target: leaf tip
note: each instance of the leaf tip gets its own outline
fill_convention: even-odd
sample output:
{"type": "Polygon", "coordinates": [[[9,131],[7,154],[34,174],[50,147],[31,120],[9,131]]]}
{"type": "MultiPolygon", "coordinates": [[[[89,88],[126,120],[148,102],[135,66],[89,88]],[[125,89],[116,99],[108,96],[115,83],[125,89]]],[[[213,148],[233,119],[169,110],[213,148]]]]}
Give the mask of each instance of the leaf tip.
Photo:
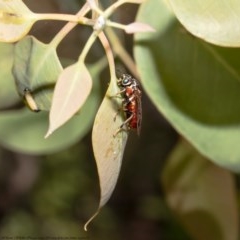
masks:
{"type": "Polygon", "coordinates": [[[88,232],[86,231],[88,231],[88,226],[91,221],[98,215],[99,211],[99,208],[92,216],[84,225],[84,231],[88,232]]]}
{"type": "Polygon", "coordinates": [[[50,129],[49,129],[44,137],[46,139],[54,132],[50,129]]]}
{"type": "Polygon", "coordinates": [[[133,23],[126,25],[125,32],[129,34],[139,33],[144,32],[142,33],[146,32],[144,33],[151,32],[156,32],[156,30],[151,26],[147,24],[139,22],[133,22],[133,23]]]}

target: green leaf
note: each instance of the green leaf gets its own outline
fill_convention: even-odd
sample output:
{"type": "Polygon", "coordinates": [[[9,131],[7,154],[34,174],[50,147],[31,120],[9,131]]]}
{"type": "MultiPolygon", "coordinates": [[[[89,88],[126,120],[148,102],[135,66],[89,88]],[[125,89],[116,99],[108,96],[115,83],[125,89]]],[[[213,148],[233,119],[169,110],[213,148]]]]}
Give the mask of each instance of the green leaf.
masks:
{"type": "Polygon", "coordinates": [[[218,45],[234,47],[240,47],[240,27],[239,22],[240,8],[240,4],[239,0],[227,0],[229,1],[221,0],[168,0],[174,12],[181,23],[194,35],[207,41],[218,45]]]}
{"type": "Polygon", "coordinates": [[[238,238],[238,205],[236,199],[236,190],[233,175],[228,171],[215,165],[202,156],[187,143],[185,141],[181,141],[174,150],[170,156],[162,173],[162,181],[167,201],[174,214],[181,222],[193,239],[200,240],[224,239],[235,240],[238,238]]]}
{"type": "Polygon", "coordinates": [[[18,42],[15,47],[14,52],[14,57],[13,72],[19,94],[24,98],[25,96],[26,89],[31,92],[37,105],[39,109],[44,110],[49,110],[51,105],[52,95],[54,85],[59,75],[62,71],[62,67],[56,52],[56,49],[51,45],[42,43],[33,37],[26,37],[18,42]]]}
{"type": "Polygon", "coordinates": [[[81,111],[77,114],[57,132],[47,139],[43,139],[48,127],[49,121],[49,117],[47,112],[32,113],[27,109],[9,112],[0,112],[0,144],[14,151],[22,152],[30,154],[42,154],[53,153],[67,148],[81,139],[89,130],[92,126],[93,120],[99,104],[99,85],[98,72],[93,69],[93,73],[92,74],[96,80],[91,93],[81,111]]]}
{"type": "Polygon", "coordinates": [[[24,3],[20,0],[0,0],[0,41],[5,42],[14,42],[20,39],[29,32],[29,31],[36,20],[36,18],[35,14],[28,9],[24,3]]]}
{"type": "Polygon", "coordinates": [[[1,68],[0,75],[0,109],[4,109],[12,106],[17,103],[20,99],[18,94],[17,93],[15,84],[14,79],[11,73],[11,71],[13,63],[13,52],[14,46],[11,44],[4,43],[0,43],[0,70],[1,68]]]}
{"type": "Polygon", "coordinates": [[[138,16],[138,20],[147,23],[156,29],[156,33],[137,34],[136,41],[135,56],[142,82],[143,87],[159,111],[163,113],[173,126],[193,144],[203,155],[207,156],[216,163],[235,171],[240,171],[240,150],[239,146],[240,138],[240,72],[239,49],[224,49],[215,47],[195,38],[187,33],[177,21],[175,17],[161,0],[154,0],[145,2],[141,7],[138,16]]]}

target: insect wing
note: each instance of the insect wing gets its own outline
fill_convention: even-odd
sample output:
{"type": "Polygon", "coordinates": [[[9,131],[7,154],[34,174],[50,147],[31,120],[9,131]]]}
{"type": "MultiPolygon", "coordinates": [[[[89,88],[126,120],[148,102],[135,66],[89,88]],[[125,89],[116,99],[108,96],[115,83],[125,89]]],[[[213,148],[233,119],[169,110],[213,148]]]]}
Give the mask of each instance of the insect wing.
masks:
{"type": "Polygon", "coordinates": [[[135,115],[136,113],[137,119],[137,134],[140,135],[142,120],[142,107],[141,96],[141,92],[138,88],[135,92],[135,96],[136,102],[137,105],[135,115]]]}

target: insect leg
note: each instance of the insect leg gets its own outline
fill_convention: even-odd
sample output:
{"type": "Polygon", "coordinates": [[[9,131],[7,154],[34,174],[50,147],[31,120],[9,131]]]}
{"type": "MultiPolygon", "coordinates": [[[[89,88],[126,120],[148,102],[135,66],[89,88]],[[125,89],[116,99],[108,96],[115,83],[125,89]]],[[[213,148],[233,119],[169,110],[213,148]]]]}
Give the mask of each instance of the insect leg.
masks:
{"type": "Polygon", "coordinates": [[[117,137],[116,136],[119,132],[123,130],[123,127],[127,125],[129,121],[133,118],[133,114],[121,124],[114,134],[113,137],[117,137]]]}
{"type": "Polygon", "coordinates": [[[124,99],[123,99],[122,103],[122,107],[118,108],[118,109],[114,117],[114,122],[115,122],[118,115],[120,111],[126,112],[125,111],[127,110],[126,106],[128,102],[124,99]]]}
{"type": "Polygon", "coordinates": [[[123,97],[120,95],[126,91],[125,89],[124,89],[120,91],[113,95],[109,95],[108,97],[110,98],[123,97]]]}

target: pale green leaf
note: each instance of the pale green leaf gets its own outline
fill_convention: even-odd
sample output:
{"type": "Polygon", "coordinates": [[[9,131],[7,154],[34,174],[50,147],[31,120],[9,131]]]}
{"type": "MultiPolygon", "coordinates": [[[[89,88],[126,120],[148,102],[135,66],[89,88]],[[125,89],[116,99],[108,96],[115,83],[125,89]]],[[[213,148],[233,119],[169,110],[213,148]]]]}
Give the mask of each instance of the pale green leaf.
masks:
{"type": "Polygon", "coordinates": [[[91,128],[99,103],[99,86],[98,79],[96,71],[94,74],[96,81],[94,85],[93,90],[80,112],[77,114],[57,132],[47,139],[43,139],[48,127],[49,121],[48,112],[33,113],[27,109],[17,111],[5,112],[0,112],[0,144],[13,151],[22,152],[30,154],[44,154],[53,153],[65,149],[80,140],[91,128]]]}
{"type": "Polygon", "coordinates": [[[187,143],[182,140],[177,146],[171,154],[163,171],[162,176],[162,181],[167,201],[171,209],[186,229],[193,239],[200,240],[211,240],[215,239],[230,240],[234,240],[238,239],[238,205],[236,199],[236,193],[234,179],[233,175],[230,172],[215,165],[202,156],[187,143]]]}
{"type": "Polygon", "coordinates": [[[240,4],[239,0],[185,0],[168,0],[173,10],[177,17],[184,26],[194,35],[207,41],[218,45],[236,47],[240,47],[240,4]]]}
{"type": "Polygon", "coordinates": [[[234,171],[240,171],[240,150],[239,146],[240,138],[240,63],[239,59],[240,49],[225,49],[216,47],[194,37],[186,32],[178,22],[173,14],[162,0],[152,0],[147,2],[142,5],[137,19],[152,26],[156,29],[156,33],[147,33],[137,34],[135,52],[135,56],[144,89],[159,111],[161,111],[171,124],[183,135],[202,153],[218,164],[226,167],[234,171]]]}
{"type": "Polygon", "coordinates": [[[18,42],[15,46],[14,53],[14,57],[13,72],[15,79],[17,88],[20,96],[24,98],[26,89],[30,91],[33,97],[36,104],[40,110],[49,110],[51,105],[52,95],[54,85],[59,76],[62,71],[62,67],[56,52],[56,49],[51,45],[42,43],[33,37],[28,36],[18,42]]]}
{"type": "Polygon", "coordinates": [[[25,4],[20,0],[0,0],[0,41],[5,42],[14,42],[20,39],[28,33],[34,23],[36,19],[35,14],[29,10],[25,4]]]}
{"type": "Polygon", "coordinates": [[[5,109],[13,106],[20,101],[20,99],[17,93],[17,92],[13,76],[11,70],[12,70],[13,62],[13,50],[14,48],[13,44],[1,43],[0,44],[0,70],[1,68],[0,75],[0,109],[5,109]]]}

